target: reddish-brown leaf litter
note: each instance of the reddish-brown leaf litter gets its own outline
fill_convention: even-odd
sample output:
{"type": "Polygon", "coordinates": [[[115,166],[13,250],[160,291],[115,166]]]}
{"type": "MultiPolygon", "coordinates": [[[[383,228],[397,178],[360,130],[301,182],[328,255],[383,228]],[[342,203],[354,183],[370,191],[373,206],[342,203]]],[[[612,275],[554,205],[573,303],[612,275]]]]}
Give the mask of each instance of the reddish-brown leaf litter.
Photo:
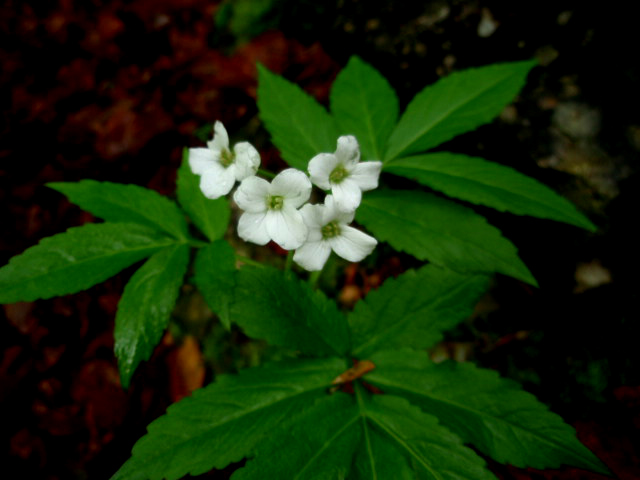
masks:
{"type": "MultiPolygon", "coordinates": [[[[273,1],[281,23],[237,45],[225,26],[215,26],[220,2],[199,0],[60,0],[27,2],[4,0],[0,8],[0,101],[3,105],[0,126],[0,260],[2,264],[40,239],[94,219],[43,185],[48,182],[89,178],[142,185],[172,195],[183,146],[201,144],[202,129],[221,119],[234,139],[251,140],[260,149],[265,168],[280,169],[282,164],[259,120],[255,103],[257,62],[295,82],[326,105],[332,80],[351,54],[357,54],[389,76],[403,105],[423,86],[452,70],[536,56],[541,63],[518,100],[493,124],[452,143],[450,149],[490,158],[535,176],[575,201],[602,229],[594,235],[546,222],[485,213],[515,242],[543,288],[536,290],[502,277],[479,306],[473,321],[455,331],[432,354],[443,358],[474,359],[520,381],[576,427],[580,438],[622,479],[639,478],[640,381],[634,340],[638,338],[636,293],[637,263],[628,223],[638,215],[628,206],[637,200],[637,156],[640,149],[640,120],[635,82],[639,77],[630,42],[630,16],[613,2],[593,12],[570,2],[545,8],[531,1],[509,7],[474,1],[393,2],[389,0],[313,2],[273,1]]],[[[211,359],[221,355],[212,339],[170,329],[148,363],[141,365],[128,391],[121,389],[113,348],[113,322],[118,301],[131,269],[84,292],[54,299],[3,306],[0,324],[0,420],[2,439],[0,478],[108,479],[127,458],[133,444],[168,405],[211,380],[222,368],[211,359]]],[[[379,268],[347,267],[334,287],[345,309],[407,265],[409,258],[380,255],[379,268]]],[[[602,478],[573,468],[540,472],[490,464],[501,479],[602,478]]],[[[180,301],[177,315],[188,325],[196,302],[180,301]]],[[[230,470],[208,477],[228,478],[230,470]]],[[[236,332],[230,340],[246,341],[236,332]]]]}

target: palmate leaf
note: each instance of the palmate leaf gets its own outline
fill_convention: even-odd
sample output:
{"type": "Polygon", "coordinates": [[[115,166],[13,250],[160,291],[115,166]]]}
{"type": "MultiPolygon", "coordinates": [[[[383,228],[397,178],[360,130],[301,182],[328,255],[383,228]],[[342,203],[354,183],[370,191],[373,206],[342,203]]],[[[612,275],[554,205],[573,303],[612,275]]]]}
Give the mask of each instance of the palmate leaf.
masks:
{"type": "Polygon", "coordinates": [[[568,201],[543,184],[511,168],[487,161],[481,158],[446,152],[439,152],[397,159],[385,165],[384,171],[416,180],[420,183],[436,190],[442,191],[448,196],[520,215],[527,215],[564,222],[593,231],[597,228],[568,201]]]}
{"type": "Polygon", "coordinates": [[[336,304],[327,298],[320,292],[314,290],[294,276],[272,268],[259,268],[245,267],[237,273],[236,280],[235,298],[230,314],[232,321],[240,325],[249,337],[263,339],[272,345],[280,346],[298,350],[305,354],[318,356],[335,355],[344,355],[349,349],[349,334],[346,319],[338,310],[336,304]]]}
{"type": "Polygon", "coordinates": [[[472,130],[492,120],[515,96],[522,87],[531,68],[535,65],[534,61],[517,62],[497,64],[453,73],[432,85],[428,86],[415,96],[400,119],[390,138],[385,161],[430,149],[458,135],[472,130]]]}
{"type": "Polygon", "coordinates": [[[117,223],[102,223],[70,228],[65,232],[41,240],[39,244],[12,258],[9,263],[0,269],[0,303],[11,303],[21,301],[29,301],[74,293],[88,288],[107,279],[125,268],[163,248],[173,245],[176,241],[148,228],[137,224],[117,223]]]}
{"type": "Polygon", "coordinates": [[[421,260],[428,260],[436,264],[450,268],[456,271],[489,274],[497,272],[512,276],[536,286],[536,281],[527,268],[517,255],[517,249],[512,243],[501,235],[499,230],[487,223],[486,219],[466,207],[421,191],[381,190],[366,193],[356,215],[357,220],[368,228],[377,239],[385,241],[398,250],[404,251],[421,260]]]}
{"type": "Polygon", "coordinates": [[[320,399],[315,405],[271,437],[270,442],[260,445],[256,452],[256,458],[234,473],[233,480],[283,479],[300,480],[341,479],[359,480],[370,479],[428,479],[451,480],[460,478],[482,480],[496,478],[484,468],[484,461],[462,443],[460,439],[439,425],[434,417],[424,413],[401,398],[390,396],[369,396],[363,393],[357,396],[337,393],[320,399]]]}
{"type": "Polygon", "coordinates": [[[124,388],[128,388],[132,376],[140,361],[147,360],[160,340],[167,326],[178,295],[189,260],[189,245],[179,244],[161,250],[148,259],[141,268],[137,270],[126,285],[118,306],[115,322],[115,353],[117,358],[121,381],[124,388]]]}
{"type": "Polygon", "coordinates": [[[399,348],[405,346],[417,348],[427,348],[442,339],[442,332],[456,325],[470,316],[479,297],[488,287],[488,277],[483,275],[464,275],[430,264],[417,271],[408,271],[396,279],[389,279],[378,289],[370,292],[364,300],[357,303],[355,309],[348,317],[351,330],[352,346],[351,355],[360,358],[364,358],[379,350],[399,348]]]}
{"type": "Polygon", "coordinates": [[[114,480],[158,480],[163,479],[176,480],[187,474],[197,475],[215,468],[220,469],[249,455],[259,441],[266,439],[275,428],[295,415],[304,411],[318,399],[324,396],[333,379],[344,370],[344,359],[326,359],[298,360],[248,369],[235,376],[222,376],[214,383],[197,391],[191,396],[169,407],[167,413],[149,425],[147,435],[135,444],[132,456],[111,479],[114,480]]]}
{"type": "Polygon", "coordinates": [[[109,222],[139,223],[165,232],[179,239],[187,239],[187,226],[184,215],[174,202],[152,190],[135,185],[106,182],[101,182],[93,180],[83,180],[79,182],[71,182],[49,183],[47,186],[64,194],[69,200],[97,217],[109,222]]]}
{"type": "Polygon", "coordinates": [[[290,166],[306,171],[309,160],[317,154],[324,152],[334,152],[337,144],[338,132],[334,120],[324,108],[298,86],[271,72],[263,66],[258,65],[258,94],[257,103],[260,116],[271,136],[273,142],[279,149],[283,158],[290,166]]]}
{"type": "Polygon", "coordinates": [[[194,174],[191,170],[188,163],[188,149],[183,149],[183,160],[177,176],[177,194],[178,200],[183,209],[186,211],[193,222],[205,235],[209,240],[213,241],[223,237],[226,231],[230,217],[230,210],[228,200],[223,197],[214,200],[206,198],[199,187],[200,177],[194,174]]]}
{"type": "Polygon", "coordinates": [[[382,160],[387,141],[396,124],[398,116],[398,100],[394,91],[387,81],[375,68],[364,62],[358,56],[352,56],[345,68],[338,75],[333,84],[330,97],[331,111],[338,125],[341,135],[355,135],[358,140],[363,160],[382,160]]]}
{"type": "Polygon", "coordinates": [[[229,310],[234,294],[236,269],[235,264],[235,252],[229,243],[223,240],[216,241],[198,250],[194,265],[195,272],[194,281],[211,310],[216,313],[225,327],[229,330],[230,324],[230,317],[229,310]]]}
{"type": "Polygon", "coordinates": [[[524,391],[514,382],[500,378],[496,371],[478,368],[469,363],[456,363],[432,364],[424,352],[393,351],[379,353],[371,358],[376,366],[364,379],[386,392],[402,396],[425,411],[437,416],[442,424],[498,462],[511,464],[518,467],[557,468],[563,463],[607,474],[607,470],[595,456],[576,439],[574,430],[532,395],[524,391]]]}

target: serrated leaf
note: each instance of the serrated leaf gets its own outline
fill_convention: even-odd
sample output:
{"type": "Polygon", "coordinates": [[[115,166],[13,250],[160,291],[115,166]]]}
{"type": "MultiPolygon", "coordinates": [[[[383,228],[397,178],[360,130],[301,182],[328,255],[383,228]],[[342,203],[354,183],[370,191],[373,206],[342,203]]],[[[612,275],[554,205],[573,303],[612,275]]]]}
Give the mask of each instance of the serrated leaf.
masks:
{"type": "Polygon", "coordinates": [[[60,182],[48,183],[47,186],[67,196],[69,200],[83,209],[108,222],[116,222],[137,223],[166,232],[179,239],[187,239],[187,225],[182,212],[174,202],[154,191],[137,185],[94,181],[96,180],[84,180],[77,182],[60,182]]]}
{"type": "Polygon", "coordinates": [[[306,171],[309,160],[317,154],[324,152],[335,152],[337,143],[338,133],[335,122],[325,109],[299,87],[258,64],[258,93],[257,104],[261,118],[270,134],[273,142],[280,151],[283,159],[292,167],[306,171]]]}
{"type": "Polygon", "coordinates": [[[381,190],[367,193],[364,197],[356,215],[357,220],[368,228],[378,240],[386,241],[397,250],[405,251],[421,260],[428,260],[434,263],[457,271],[487,274],[497,272],[512,276],[533,285],[538,285],[527,268],[517,255],[517,250],[511,242],[502,236],[499,230],[487,223],[486,219],[466,207],[421,191],[381,190]]]}
{"type": "Polygon", "coordinates": [[[231,319],[243,328],[247,336],[266,340],[269,344],[295,349],[309,355],[345,355],[349,347],[349,334],[346,319],[338,310],[336,304],[327,298],[319,291],[315,291],[296,277],[273,268],[254,268],[246,267],[238,271],[234,302],[231,308],[231,319]]]}
{"type": "Polygon", "coordinates": [[[146,261],[142,267],[136,271],[127,284],[119,302],[115,322],[115,354],[117,358],[121,381],[124,388],[128,388],[132,375],[140,362],[149,358],[166,329],[183,281],[189,259],[189,247],[186,243],[166,248],[156,253],[146,261]]]}
{"type": "Polygon", "coordinates": [[[497,64],[456,72],[425,88],[411,101],[390,138],[386,157],[386,161],[432,148],[458,135],[472,130],[496,117],[515,96],[522,87],[530,70],[536,63],[531,61],[497,64]]]}
{"type": "Polygon", "coordinates": [[[230,319],[229,310],[234,294],[236,269],[235,264],[235,252],[229,243],[223,240],[218,240],[200,249],[197,253],[194,265],[195,272],[194,281],[211,310],[216,313],[225,327],[230,329],[230,319]]]}
{"type": "Polygon", "coordinates": [[[337,75],[332,87],[330,100],[331,110],[342,134],[348,134],[355,135],[358,140],[363,159],[368,160],[383,160],[384,151],[387,141],[397,122],[399,106],[396,94],[385,78],[374,68],[357,57],[352,56],[345,68],[337,75]]]}
{"type": "Polygon", "coordinates": [[[409,478],[448,480],[461,479],[487,480],[496,478],[484,469],[484,461],[471,450],[462,445],[461,440],[438,424],[436,418],[422,412],[402,399],[390,396],[358,396],[357,402],[354,396],[338,393],[321,399],[294,421],[278,431],[256,449],[256,457],[233,475],[233,480],[255,480],[269,478],[304,480],[337,479],[363,480],[409,478]],[[386,463],[385,458],[392,458],[392,463],[386,463]]]}
{"type": "Polygon", "coordinates": [[[149,425],[147,435],[137,442],[133,449],[133,455],[111,479],[116,480],[166,479],[176,480],[187,474],[198,475],[214,468],[220,469],[249,455],[259,441],[263,440],[272,430],[292,417],[303,412],[319,398],[323,397],[332,380],[344,370],[344,359],[323,359],[298,360],[244,370],[237,376],[222,376],[214,383],[197,391],[191,396],[169,407],[167,414],[159,418],[149,425]]]}
{"type": "Polygon", "coordinates": [[[543,184],[511,168],[487,161],[481,158],[446,152],[414,156],[398,159],[384,166],[385,171],[412,179],[433,189],[442,191],[448,196],[520,215],[528,215],[563,222],[593,231],[597,228],[568,201],[543,184]]]}
{"type": "Polygon", "coordinates": [[[351,330],[352,346],[352,355],[359,358],[365,358],[378,350],[402,347],[428,348],[442,339],[442,332],[456,325],[470,316],[478,299],[488,287],[488,277],[480,275],[464,275],[432,265],[427,265],[416,271],[408,271],[396,279],[388,279],[379,289],[369,292],[364,300],[357,303],[353,311],[348,318],[351,330]]]}
{"type": "Polygon", "coordinates": [[[519,467],[556,468],[563,464],[567,464],[607,474],[606,469],[594,455],[576,439],[575,431],[530,394],[522,390],[515,382],[500,378],[497,372],[476,367],[468,363],[454,363],[432,364],[424,352],[380,352],[371,359],[377,367],[364,378],[387,393],[403,396],[416,405],[439,418],[442,424],[498,462],[511,464],[519,467]]]}
{"type": "Polygon", "coordinates": [[[88,224],[83,226],[70,228],[66,232],[42,239],[39,244],[12,258],[9,263],[0,269],[0,303],[12,303],[20,301],[30,301],[74,293],[88,288],[107,279],[125,268],[163,248],[174,244],[176,240],[163,236],[158,232],[137,224],[114,223],[88,224]]]}
{"type": "Polygon", "coordinates": [[[180,204],[196,226],[202,231],[209,240],[213,241],[223,237],[229,224],[230,214],[230,210],[228,200],[224,197],[216,199],[207,199],[199,188],[199,177],[192,172],[188,163],[188,149],[183,149],[183,160],[177,176],[177,197],[180,204]]]}

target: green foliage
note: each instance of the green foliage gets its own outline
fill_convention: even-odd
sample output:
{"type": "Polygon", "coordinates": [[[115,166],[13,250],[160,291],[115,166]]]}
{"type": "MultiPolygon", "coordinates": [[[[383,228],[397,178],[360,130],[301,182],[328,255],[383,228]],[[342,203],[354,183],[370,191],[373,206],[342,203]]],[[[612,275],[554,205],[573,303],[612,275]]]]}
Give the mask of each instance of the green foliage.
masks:
{"type": "Polygon", "coordinates": [[[236,270],[235,263],[235,251],[225,240],[218,240],[200,249],[197,253],[194,265],[195,272],[194,281],[211,310],[216,313],[225,327],[230,329],[230,305],[233,300],[236,270]]]}
{"type": "Polygon", "coordinates": [[[336,78],[331,91],[331,110],[339,127],[341,134],[355,135],[359,142],[363,160],[382,160],[387,140],[396,125],[399,109],[398,100],[394,91],[385,78],[371,66],[354,56],[336,78]]]}
{"type": "Polygon", "coordinates": [[[309,286],[293,276],[271,268],[244,268],[238,272],[234,303],[231,308],[231,318],[251,337],[265,339],[271,344],[295,349],[309,355],[343,355],[349,350],[349,336],[345,318],[338,310],[334,302],[327,299],[321,292],[312,290],[309,286]]]}
{"type": "Polygon", "coordinates": [[[502,236],[499,230],[487,223],[486,219],[475,213],[470,209],[427,193],[419,191],[389,190],[381,190],[366,193],[356,215],[357,220],[368,228],[379,239],[386,241],[397,250],[404,251],[422,260],[429,260],[434,263],[457,271],[489,274],[497,272],[512,276],[533,285],[538,285],[527,268],[517,255],[517,250],[513,244],[502,236]]]}
{"type": "Polygon", "coordinates": [[[384,166],[384,171],[416,180],[422,184],[456,198],[520,215],[527,215],[560,221],[593,231],[595,227],[585,216],[578,212],[574,205],[541,183],[510,168],[480,158],[445,152],[439,152],[408,157],[392,161],[384,166]]]}
{"type": "Polygon", "coordinates": [[[359,358],[366,358],[373,352],[380,350],[401,348],[405,346],[416,348],[428,348],[442,339],[442,332],[453,327],[470,316],[478,299],[488,288],[488,277],[477,275],[473,276],[463,275],[431,265],[427,265],[419,270],[406,272],[397,279],[389,279],[378,289],[369,293],[365,300],[358,302],[352,314],[348,316],[352,337],[352,354],[359,358]]]}
{"type": "Polygon", "coordinates": [[[291,166],[306,171],[309,160],[318,153],[335,151],[338,137],[338,132],[334,120],[321,105],[296,85],[273,73],[258,64],[259,81],[257,102],[261,118],[271,135],[273,143],[278,147],[284,160],[291,166]]]}
{"type": "Polygon", "coordinates": [[[189,247],[184,243],[161,250],[148,259],[142,267],[136,271],[127,284],[118,306],[115,324],[115,353],[117,358],[122,386],[127,388],[134,371],[140,361],[148,359],[166,329],[183,281],[189,258],[189,247]]]}
{"type": "Polygon", "coordinates": [[[0,303],[7,303],[44,299],[74,293],[88,288],[107,279],[127,267],[163,248],[173,245],[176,241],[144,226],[125,223],[103,223],[70,228],[66,232],[43,239],[39,244],[12,258],[9,263],[0,269],[0,303]]]}
{"type": "Polygon", "coordinates": [[[222,197],[214,200],[206,198],[199,189],[199,177],[191,172],[188,162],[188,149],[183,149],[183,160],[181,166],[178,171],[177,182],[177,197],[181,206],[189,216],[193,222],[205,235],[209,240],[213,241],[222,238],[228,226],[230,217],[230,210],[228,200],[222,197]]]}
{"type": "Polygon", "coordinates": [[[389,139],[386,161],[433,148],[458,135],[472,130],[492,120],[515,96],[522,87],[530,70],[535,64],[534,60],[490,65],[454,73],[425,88],[415,96],[407,108],[389,139]]]}
{"type": "Polygon", "coordinates": [[[140,186],[90,180],[83,180],[78,182],[60,183],[49,183],[47,186],[62,193],[67,196],[69,200],[97,217],[110,222],[116,222],[137,223],[161,230],[179,239],[187,239],[187,226],[184,215],[174,202],[154,191],[140,186]]]}

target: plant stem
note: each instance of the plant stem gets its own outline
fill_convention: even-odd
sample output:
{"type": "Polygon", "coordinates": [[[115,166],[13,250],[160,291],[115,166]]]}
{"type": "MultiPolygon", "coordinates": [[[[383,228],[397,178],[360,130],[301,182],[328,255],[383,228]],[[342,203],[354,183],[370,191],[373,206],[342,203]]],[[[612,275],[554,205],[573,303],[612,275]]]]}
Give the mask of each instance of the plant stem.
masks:
{"type": "Polygon", "coordinates": [[[294,254],[293,250],[290,250],[287,255],[284,271],[288,273],[291,269],[292,266],[293,252],[294,254]]]}
{"type": "Polygon", "coordinates": [[[263,264],[248,257],[243,256],[238,254],[235,255],[237,261],[239,261],[245,263],[245,264],[257,267],[264,267],[264,265],[263,264]]]}
{"type": "Polygon", "coordinates": [[[258,173],[267,178],[272,179],[276,176],[275,174],[269,171],[262,169],[258,169],[258,173]]]}
{"type": "Polygon", "coordinates": [[[321,276],[322,270],[317,270],[319,271],[313,271],[309,274],[308,281],[309,286],[313,289],[317,288],[317,283],[320,276],[321,276]]]}

